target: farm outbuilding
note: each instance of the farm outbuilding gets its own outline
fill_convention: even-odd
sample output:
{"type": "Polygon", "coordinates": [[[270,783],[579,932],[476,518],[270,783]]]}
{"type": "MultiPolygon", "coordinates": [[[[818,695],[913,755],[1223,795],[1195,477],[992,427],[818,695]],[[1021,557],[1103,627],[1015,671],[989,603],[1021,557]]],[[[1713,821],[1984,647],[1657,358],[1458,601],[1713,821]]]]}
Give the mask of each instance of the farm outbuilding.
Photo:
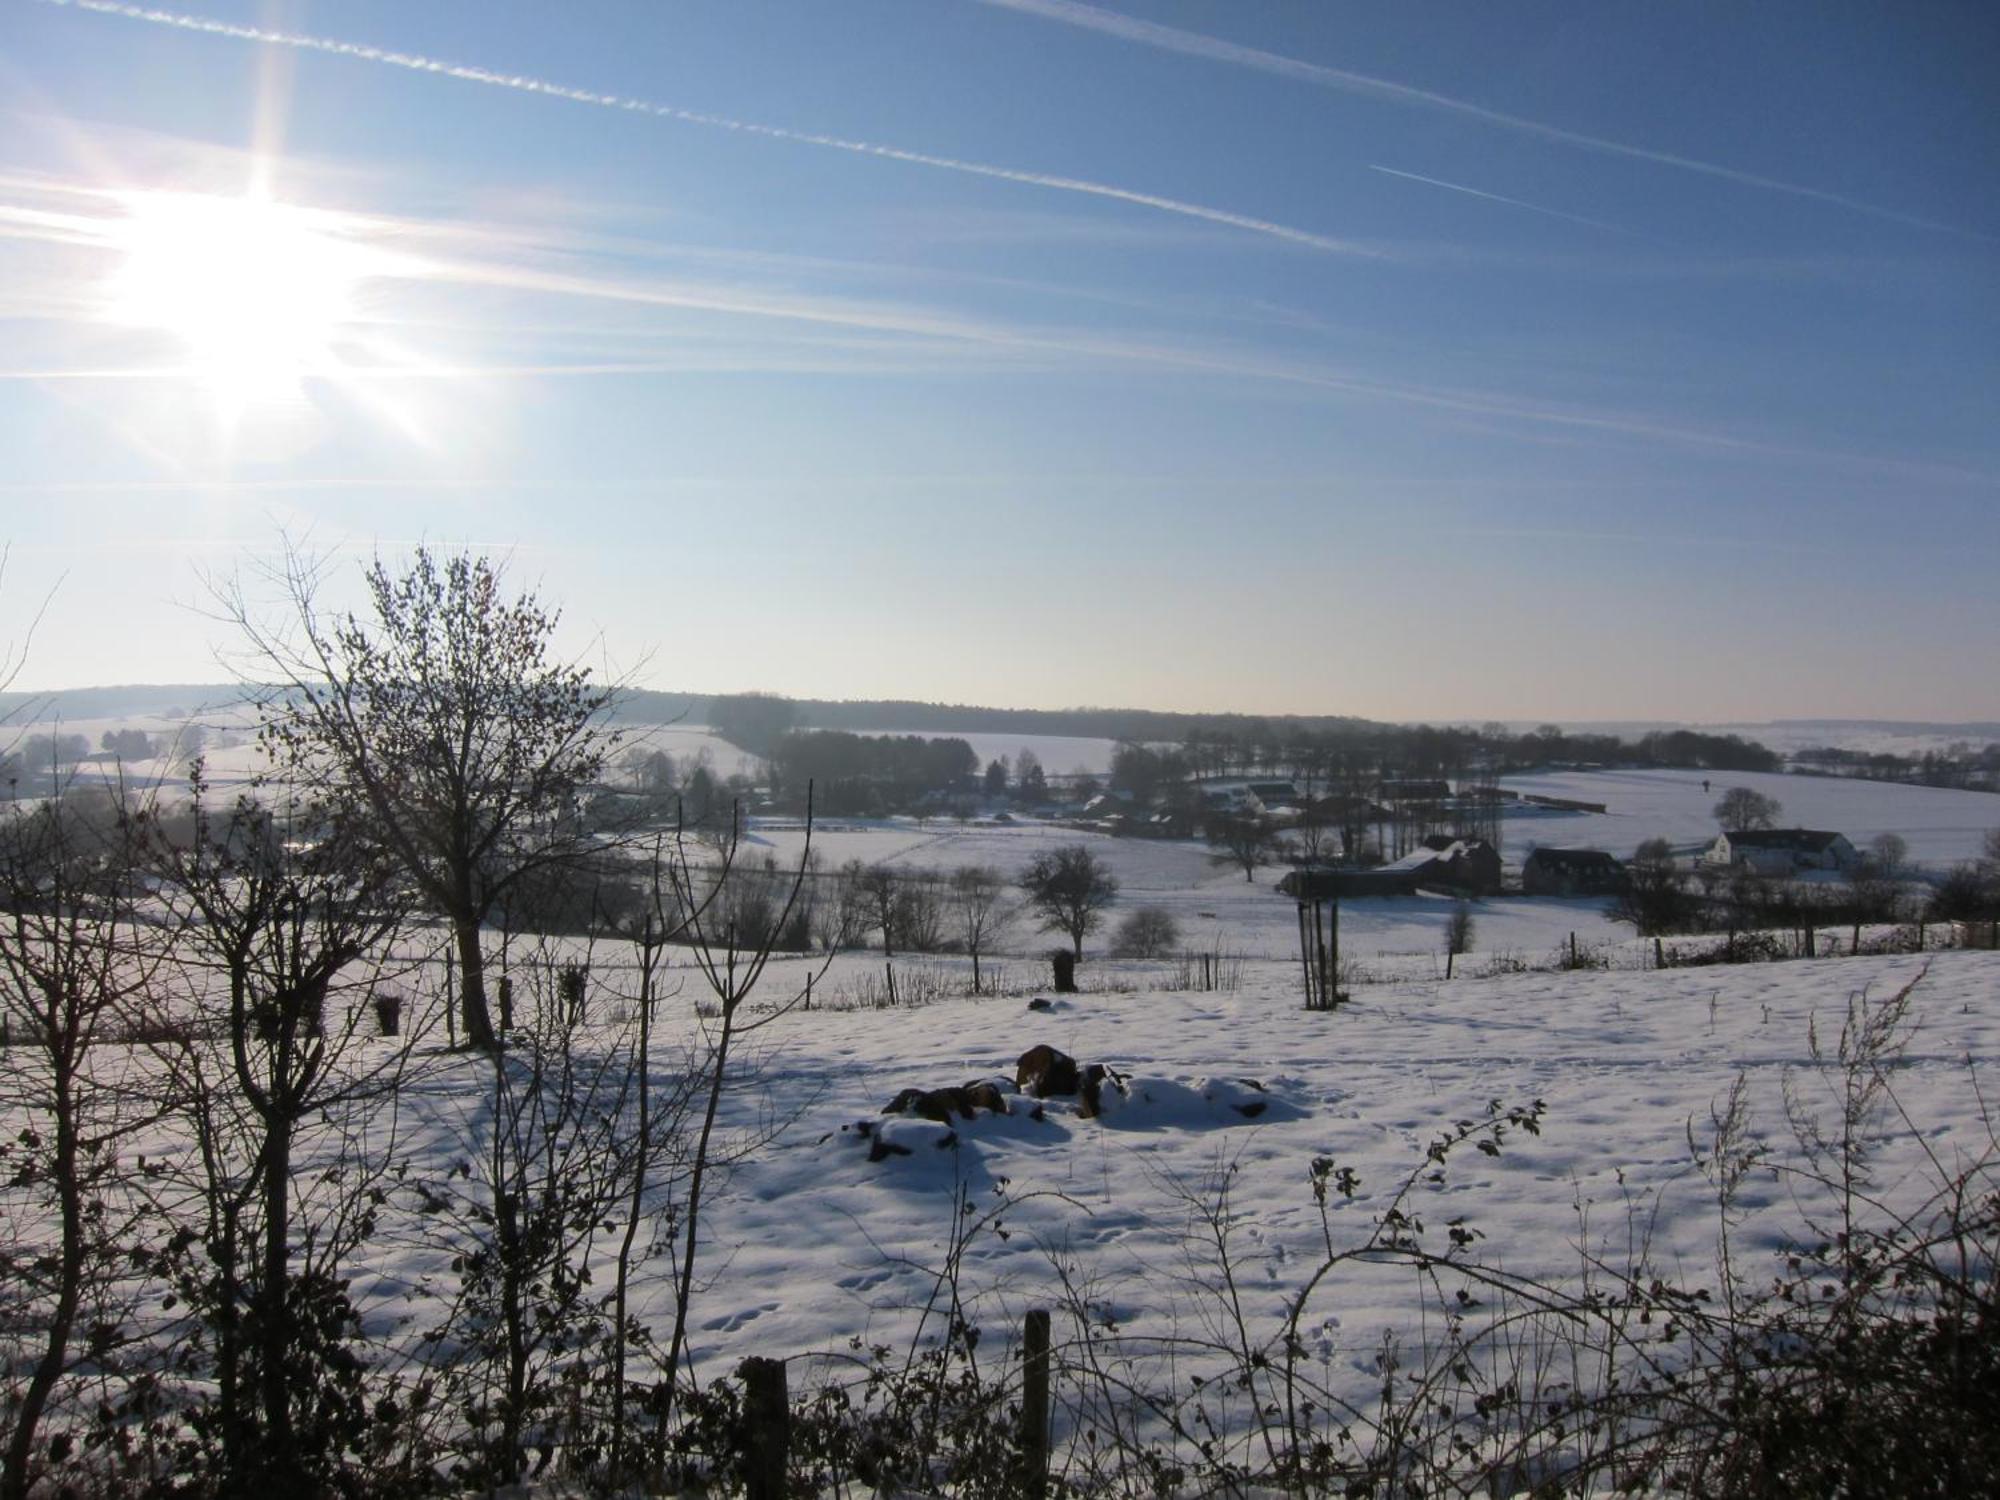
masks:
{"type": "Polygon", "coordinates": [[[1605,851],[1586,848],[1545,848],[1533,849],[1523,866],[1522,887],[1525,894],[1567,896],[1614,895],[1626,888],[1627,878],[1623,864],[1605,851]]]}

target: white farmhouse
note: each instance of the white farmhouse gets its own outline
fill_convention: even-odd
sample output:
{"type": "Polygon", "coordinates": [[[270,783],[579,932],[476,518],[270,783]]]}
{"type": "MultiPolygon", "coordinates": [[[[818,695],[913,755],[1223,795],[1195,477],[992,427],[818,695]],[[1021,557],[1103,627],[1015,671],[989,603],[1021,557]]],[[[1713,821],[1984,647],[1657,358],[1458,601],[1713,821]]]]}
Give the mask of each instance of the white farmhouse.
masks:
{"type": "Polygon", "coordinates": [[[1852,866],[1858,854],[1851,842],[1840,832],[1801,829],[1745,830],[1721,833],[1701,856],[1709,865],[1746,867],[1759,874],[1781,876],[1807,870],[1846,870],[1852,866]]]}

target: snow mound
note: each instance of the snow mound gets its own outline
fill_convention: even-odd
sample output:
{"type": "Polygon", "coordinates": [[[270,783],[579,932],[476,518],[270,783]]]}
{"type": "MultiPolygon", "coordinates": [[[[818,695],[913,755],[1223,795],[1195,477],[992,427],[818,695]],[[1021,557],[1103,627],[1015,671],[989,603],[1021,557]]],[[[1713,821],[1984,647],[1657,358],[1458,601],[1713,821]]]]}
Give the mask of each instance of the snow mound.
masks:
{"type": "Polygon", "coordinates": [[[1196,1129],[1302,1119],[1307,1112],[1253,1080],[1237,1078],[1203,1078],[1194,1083],[1162,1077],[1134,1076],[1117,1079],[1117,1087],[1106,1087],[1101,1092],[1098,1118],[1108,1127],[1123,1129],[1196,1129]]]}

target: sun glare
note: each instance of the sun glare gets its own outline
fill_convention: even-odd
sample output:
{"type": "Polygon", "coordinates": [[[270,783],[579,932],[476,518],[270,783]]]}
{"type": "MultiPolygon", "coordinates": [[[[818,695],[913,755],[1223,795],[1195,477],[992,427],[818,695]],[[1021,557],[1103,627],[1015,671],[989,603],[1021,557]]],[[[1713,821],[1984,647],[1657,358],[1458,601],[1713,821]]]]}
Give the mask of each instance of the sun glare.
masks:
{"type": "Polygon", "coordinates": [[[230,198],[181,193],[126,194],[127,218],[112,235],[124,255],[108,289],[106,317],[122,325],[163,331],[181,342],[193,375],[210,388],[224,412],[237,413],[258,403],[295,396],[303,380],[341,374],[341,343],[357,318],[356,290],[371,270],[371,251],[333,231],[334,216],[254,198],[230,198]]]}

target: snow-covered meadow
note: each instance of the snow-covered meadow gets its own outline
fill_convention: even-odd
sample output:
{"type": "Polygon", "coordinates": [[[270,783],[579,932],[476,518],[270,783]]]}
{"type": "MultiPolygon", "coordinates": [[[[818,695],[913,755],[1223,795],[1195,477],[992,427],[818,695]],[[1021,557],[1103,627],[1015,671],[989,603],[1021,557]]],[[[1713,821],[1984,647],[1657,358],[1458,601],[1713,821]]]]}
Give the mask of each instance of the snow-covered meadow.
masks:
{"type": "Polygon", "coordinates": [[[1513,791],[1603,804],[1604,815],[1510,808],[1505,831],[1504,857],[1516,864],[1536,845],[1581,845],[1602,848],[1624,859],[1646,838],[1663,837],[1685,852],[1704,846],[1715,837],[1714,804],[1726,789],[1745,786],[1781,803],[1780,825],[1841,831],[1862,851],[1879,834],[1894,833],[1906,840],[1910,860],[1938,870],[1977,857],[1984,831],[2000,826],[2000,797],[1992,793],[1803,775],[1669,770],[1594,770],[1506,777],[1502,785],[1513,791]]]}
{"type": "MultiPolygon", "coordinates": [[[[1020,998],[954,999],[912,1010],[790,1011],[759,1032],[723,1121],[738,1134],[783,1129],[732,1172],[707,1216],[693,1346],[697,1375],[724,1375],[750,1353],[838,1362],[854,1339],[904,1348],[954,1254],[973,1319],[1003,1337],[1036,1305],[1113,1316],[1122,1339],[1169,1339],[1227,1316],[1221,1263],[1206,1230],[1219,1206],[1229,1232],[1230,1273],[1249,1334],[1270,1339],[1329,1247],[1354,1248],[1438,1134],[1491,1106],[1547,1106],[1539,1137],[1513,1132],[1499,1155],[1458,1154],[1443,1185],[1419,1187],[1413,1211],[1439,1225],[1460,1218],[1483,1235],[1478,1254],[1514,1273],[1563,1281],[1592,1259],[1624,1268],[1639,1257],[1687,1284],[1714,1287],[1720,1222],[1714,1188],[1695,1160],[1736,1080],[1744,1081],[1754,1141],[1769,1154],[1733,1206],[1738,1265],[1777,1255],[1824,1205],[1781,1171],[1802,1164],[1784,1097],[1834,1112],[1839,1082],[1825,1064],[1854,1002],[1880,1002],[1915,981],[1907,1044],[1888,1069],[1895,1100],[1870,1129],[1870,1170],[1886,1202],[1913,1202],[1937,1176],[1990,1158],[1994,1145],[1980,1097],[2000,1056],[2000,954],[1946,953],[1657,972],[1535,974],[1367,988],[1336,1013],[1304,1013],[1288,966],[1258,962],[1234,993],[1150,991],[1080,995],[1032,1010],[1020,998]],[[1082,1118],[1074,1100],[1011,1098],[1011,1112],[943,1123],[881,1113],[899,1091],[1013,1077],[1019,1055],[1040,1043],[1117,1070],[1124,1089],[1101,1118],[1082,1118]],[[1352,1200],[1335,1198],[1324,1228],[1311,1189],[1313,1163],[1325,1157],[1360,1177],[1352,1200]],[[958,1194],[1000,1223],[953,1245],[958,1194]]],[[[1361,1401],[1372,1386],[1385,1330],[1411,1351],[1427,1336],[1413,1280],[1374,1274],[1320,1286],[1306,1323],[1321,1377],[1361,1401]]],[[[404,1285],[392,1315],[422,1325],[450,1280],[413,1267],[378,1284],[404,1285]]],[[[462,1105],[447,1069],[418,1086],[405,1111],[453,1119],[462,1105]]]]}

